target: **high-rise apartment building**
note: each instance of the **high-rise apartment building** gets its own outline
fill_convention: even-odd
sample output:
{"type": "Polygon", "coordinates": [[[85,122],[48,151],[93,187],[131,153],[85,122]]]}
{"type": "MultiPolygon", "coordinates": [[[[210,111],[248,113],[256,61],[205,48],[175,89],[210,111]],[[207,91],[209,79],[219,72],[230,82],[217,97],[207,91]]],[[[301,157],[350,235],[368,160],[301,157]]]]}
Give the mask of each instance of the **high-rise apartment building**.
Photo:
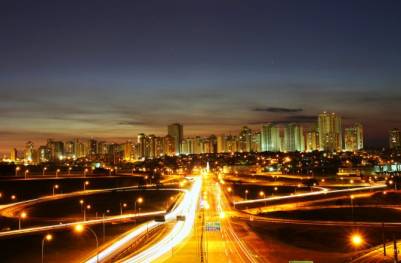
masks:
{"type": "Polygon", "coordinates": [[[352,126],[353,127],[345,128],[344,131],[344,149],[347,151],[355,151],[363,149],[364,144],[363,143],[364,139],[363,138],[363,127],[361,124],[357,123],[352,126]]]}
{"type": "Polygon", "coordinates": [[[342,119],[334,113],[329,113],[325,112],[318,115],[318,121],[319,141],[320,149],[326,151],[341,151],[343,147],[342,146],[342,119]]]}
{"type": "Polygon", "coordinates": [[[33,161],[33,157],[34,145],[32,141],[28,141],[25,145],[25,152],[24,150],[25,156],[25,160],[29,162],[32,162],[33,161]]]}
{"type": "Polygon", "coordinates": [[[261,151],[266,152],[264,151],[276,152],[281,150],[281,146],[280,129],[276,124],[269,123],[264,125],[263,124],[261,131],[261,151]]]}
{"type": "Polygon", "coordinates": [[[175,124],[168,125],[168,135],[175,139],[175,148],[176,154],[181,154],[181,146],[183,139],[183,125],[178,123],[173,123],[175,124]]]}
{"type": "Polygon", "coordinates": [[[399,129],[395,128],[389,131],[389,148],[392,149],[401,149],[401,131],[399,129]]]}
{"type": "Polygon", "coordinates": [[[12,148],[10,152],[10,160],[13,162],[17,161],[18,157],[18,152],[16,148],[12,148]]]}
{"type": "Polygon", "coordinates": [[[318,131],[315,130],[317,129],[311,129],[306,132],[306,151],[310,152],[315,151],[320,149],[319,144],[319,135],[318,131]]]}
{"type": "Polygon", "coordinates": [[[303,128],[300,124],[291,123],[286,125],[284,132],[284,150],[287,151],[291,152],[296,151],[303,152],[305,149],[305,144],[303,128]]]}

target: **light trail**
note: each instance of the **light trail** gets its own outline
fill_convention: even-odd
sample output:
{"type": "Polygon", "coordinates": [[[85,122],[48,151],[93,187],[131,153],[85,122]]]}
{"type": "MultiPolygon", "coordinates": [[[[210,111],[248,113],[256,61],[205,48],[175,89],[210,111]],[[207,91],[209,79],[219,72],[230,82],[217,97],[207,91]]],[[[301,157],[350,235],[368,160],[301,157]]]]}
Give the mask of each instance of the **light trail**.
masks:
{"type": "Polygon", "coordinates": [[[48,231],[51,230],[58,230],[66,228],[72,228],[76,225],[82,224],[85,225],[93,225],[102,223],[106,223],[122,221],[128,219],[135,218],[148,217],[162,215],[166,213],[166,211],[155,211],[153,212],[140,213],[132,214],[127,214],[115,216],[111,216],[106,218],[74,222],[54,225],[42,226],[38,227],[24,228],[19,230],[15,230],[0,232],[0,237],[6,237],[25,234],[29,234],[48,231]]]}
{"type": "MultiPolygon", "coordinates": [[[[169,234],[160,241],[139,254],[127,259],[123,260],[123,262],[148,262],[158,258],[170,250],[179,243],[187,236],[190,234],[195,218],[195,213],[201,189],[201,178],[195,178],[194,182],[190,190],[178,189],[185,193],[180,203],[173,208],[173,210],[165,215],[166,222],[161,222],[151,221],[141,225],[102,251],[98,254],[99,262],[105,261],[116,256],[128,246],[137,238],[148,231],[168,222],[176,221],[177,215],[185,215],[185,221],[179,221],[175,223],[175,225],[169,234]]],[[[96,255],[85,262],[89,263],[97,263],[97,257],[96,255]]]]}
{"type": "Polygon", "coordinates": [[[272,201],[277,200],[293,199],[295,198],[312,196],[325,195],[337,193],[354,192],[358,191],[371,190],[375,190],[380,189],[387,188],[387,185],[374,185],[376,186],[361,187],[345,189],[335,190],[329,190],[325,189],[321,191],[315,192],[311,192],[298,194],[282,196],[264,198],[258,199],[239,201],[233,202],[234,205],[251,204],[262,202],[272,201]]]}
{"type": "Polygon", "coordinates": [[[197,177],[194,182],[191,191],[187,192],[182,202],[177,209],[170,213],[166,216],[170,221],[175,219],[177,215],[181,214],[186,216],[185,221],[181,221],[177,222],[172,231],[165,237],[159,242],[137,255],[123,261],[121,261],[125,263],[142,262],[150,262],[157,259],[163,255],[168,252],[180,243],[191,233],[195,220],[195,216],[198,202],[200,195],[202,183],[202,177],[197,177]]]}

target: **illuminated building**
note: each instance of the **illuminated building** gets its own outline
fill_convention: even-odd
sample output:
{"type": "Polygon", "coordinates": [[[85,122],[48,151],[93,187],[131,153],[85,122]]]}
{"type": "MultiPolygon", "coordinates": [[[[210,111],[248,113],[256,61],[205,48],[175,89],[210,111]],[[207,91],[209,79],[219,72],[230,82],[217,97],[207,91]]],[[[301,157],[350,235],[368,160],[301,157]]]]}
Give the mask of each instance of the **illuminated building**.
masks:
{"type": "Polygon", "coordinates": [[[38,150],[39,160],[41,162],[46,162],[50,161],[51,157],[51,150],[46,146],[40,146],[38,150]]]}
{"type": "Polygon", "coordinates": [[[174,155],[176,151],[175,148],[175,141],[173,137],[169,135],[168,135],[164,137],[163,138],[163,150],[164,154],[170,156],[174,155]]]}
{"type": "Polygon", "coordinates": [[[60,160],[63,158],[64,152],[64,143],[60,141],[53,141],[52,139],[48,139],[47,144],[47,148],[51,149],[50,150],[51,156],[50,160],[60,160]]]}
{"type": "Polygon", "coordinates": [[[181,152],[181,146],[183,139],[183,125],[177,123],[173,123],[175,124],[168,125],[168,135],[175,139],[175,148],[176,154],[180,154],[181,152]]]}
{"type": "Polygon", "coordinates": [[[225,146],[226,142],[225,137],[224,135],[220,135],[218,136],[217,137],[217,151],[218,153],[222,153],[226,152],[226,148],[225,146]]]}
{"type": "Polygon", "coordinates": [[[303,127],[297,124],[291,123],[286,125],[284,132],[284,150],[287,151],[291,152],[295,151],[299,151],[301,152],[305,150],[305,142],[304,138],[303,127]]]}
{"type": "Polygon", "coordinates": [[[395,128],[389,131],[389,148],[392,149],[400,149],[401,147],[401,131],[399,129],[395,128]]]}
{"type": "Polygon", "coordinates": [[[310,152],[313,151],[318,150],[320,149],[319,144],[319,134],[315,129],[311,129],[306,132],[306,151],[310,152]]]}
{"type": "Polygon", "coordinates": [[[32,141],[28,141],[25,145],[25,152],[24,150],[25,156],[25,160],[28,162],[32,162],[33,158],[34,145],[32,141]]]}
{"type": "Polygon", "coordinates": [[[355,123],[353,127],[345,128],[344,133],[344,141],[345,147],[344,147],[346,151],[355,151],[363,149],[363,127],[360,123],[355,123]]]}
{"type": "Polygon", "coordinates": [[[10,161],[14,162],[17,161],[18,157],[18,152],[16,148],[12,148],[10,152],[10,161]]]}
{"type": "Polygon", "coordinates": [[[244,126],[241,130],[239,136],[239,150],[242,152],[249,152],[251,151],[252,141],[252,130],[246,126],[244,126]]]}
{"type": "Polygon", "coordinates": [[[252,134],[252,138],[251,151],[256,152],[260,152],[261,150],[261,132],[255,132],[252,134]]]}
{"type": "Polygon", "coordinates": [[[232,153],[234,152],[238,152],[239,148],[239,142],[237,137],[235,136],[230,135],[225,138],[225,151],[228,152],[232,153]]]}
{"type": "Polygon", "coordinates": [[[261,151],[266,152],[264,151],[276,152],[280,151],[281,147],[280,130],[278,126],[274,124],[270,123],[263,125],[261,131],[261,151]]]}
{"type": "Polygon", "coordinates": [[[320,150],[329,151],[338,151],[342,150],[342,119],[334,113],[329,113],[325,112],[318,115],[318,122],[319,140],[320,150]]]}
{"type": "Polygon", "coordinates": [[[94,155],[98,154],[98,142],[96,140],[92,139],[90,139],[89,142],[89,155],[94,155]]]}
{"type": "Polygon", "coordinates": [[[123,157],[125,161],[131,161],[133,158],[133,145],[131,141],[130,140],[128,141],[122,145],[123,151],[123,157]]]}

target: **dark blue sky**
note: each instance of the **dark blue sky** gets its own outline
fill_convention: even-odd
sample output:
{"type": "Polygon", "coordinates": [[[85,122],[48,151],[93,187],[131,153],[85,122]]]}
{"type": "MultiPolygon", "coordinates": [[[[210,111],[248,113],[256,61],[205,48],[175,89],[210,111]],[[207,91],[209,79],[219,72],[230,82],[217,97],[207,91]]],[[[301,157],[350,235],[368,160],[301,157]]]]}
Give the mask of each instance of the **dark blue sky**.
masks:
{"type": "Polygon", "coordinates": [[[6,1],[2,0],[0,6],[0,150],[7,152],[11,145],[21,146],[28,138],[39,142],[48,137],[62,138],[78,136],[92,136],[117,140],[134,136],[139,132],[165,134],[166,124],[177,121],[184,123],[186,134],[204,134],[237,131],[240,126],[249,124],[256,128],[257,124],[268,121],[299,121],[309,123],[323,110],[335,111],[344,117],[346,125],[358,120],[365,125],[368,145],[385,145],[387,141],[387,129],[401,126],[401,1],[234,1],[6,1]]]}

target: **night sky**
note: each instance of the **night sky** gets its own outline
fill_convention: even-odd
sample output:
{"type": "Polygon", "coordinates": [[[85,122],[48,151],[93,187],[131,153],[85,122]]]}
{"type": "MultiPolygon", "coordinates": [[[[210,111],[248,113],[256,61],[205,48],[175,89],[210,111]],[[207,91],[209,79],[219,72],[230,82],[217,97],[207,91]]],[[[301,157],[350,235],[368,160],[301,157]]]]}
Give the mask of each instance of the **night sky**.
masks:
{"type": "Polygon", "coordinates": [[[401,126],[401,1],[310,1],[272,1],[268,0],[258,1],[204,1],[151,1],[35,1],[1,0],[0,8],[0,152],[7,153],[12,146],[22,147],[28,139],[40,143],[49,138],[94,137],[117,141],[136,136],[139,132],[165,134],[167,123],[183,122],[186,135],[237,132],[242,125],[249,125],[256,128],[263,122],[301,122],[307,125],[316,120],[316,115],[323,110],[333,111],[344,117],[345,125],[359,120],[365,125],[367,146],[386,146],[388,129],[401,126]]]}

